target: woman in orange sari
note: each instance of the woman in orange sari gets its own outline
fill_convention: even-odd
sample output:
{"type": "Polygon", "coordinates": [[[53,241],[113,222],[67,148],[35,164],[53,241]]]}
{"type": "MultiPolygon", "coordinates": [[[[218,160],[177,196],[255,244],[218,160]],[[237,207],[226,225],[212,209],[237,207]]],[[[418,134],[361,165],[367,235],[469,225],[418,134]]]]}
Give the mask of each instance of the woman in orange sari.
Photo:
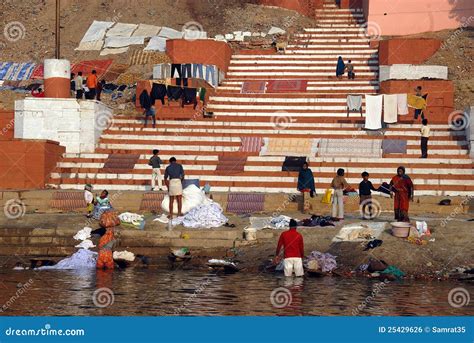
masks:
{"type": "Polygon", "coordinates": [[[111,226],[111,228],[106,228],[106,233],[100,238],[98,246],[99,250],[97,262],[97,269],[114,269],[114,263],[112,250],[114,245],[116,241],[114,237],[114,230],[111,226]]]}
{"type": "Polygon", "coordinates": [[[413,201],[414,188],[413,183],[408,175],[405,174],[405,168],[401,166],[397,168],[397,175],[393,177],[390,183],[390,191],[391,197],[394,197],[394,206],[395,220],[406,222],[409,222],[408,209],[409,211],[409,200],[413,201]]]}

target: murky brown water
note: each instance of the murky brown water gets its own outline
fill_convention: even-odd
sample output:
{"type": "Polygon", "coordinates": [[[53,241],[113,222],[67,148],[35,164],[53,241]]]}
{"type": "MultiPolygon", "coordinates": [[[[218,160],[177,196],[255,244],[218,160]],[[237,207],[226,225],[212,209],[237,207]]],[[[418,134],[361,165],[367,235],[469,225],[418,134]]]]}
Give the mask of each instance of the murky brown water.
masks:
{"type": "MultiPolygon", "coordinates": [[[[293,279],[288,280],[281,276],[241,272],[233,275],[218,275],[202,271],[173,271],[154,269],[129,269],[124,271],[105,272],[87,271],[78,272],[68,271],[22,271],[0,270],[0,306],[8,305],[1,315],[174,315],[339,315],[353,315],[356,308],[360,305],[359,315],[474,315],[474,299],[469,304],[459,308],[452,307],[448,301],[448,292],[457,287],[462,287],[474,297],[474,283],[422,281],[391,282],[382,286],[376,281],[364,279],[348,279],[336,277],[293,279]],[[103,308],[94,305],[94,291],[100,288],[109,288],[113,293],[113,304],[103,308]],[[375,291],[375,297],[365,300],[375,291]]],[[[106,304],[111,298],[106,292],[95,298],[98,305],[106,304]]]]}

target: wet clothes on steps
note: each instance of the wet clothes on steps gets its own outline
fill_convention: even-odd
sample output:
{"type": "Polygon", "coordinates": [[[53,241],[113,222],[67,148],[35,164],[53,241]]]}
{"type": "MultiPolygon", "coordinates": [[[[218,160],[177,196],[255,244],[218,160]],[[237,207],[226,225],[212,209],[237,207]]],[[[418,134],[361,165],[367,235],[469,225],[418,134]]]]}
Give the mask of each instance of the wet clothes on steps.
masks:
{"type": "Polygon", "coordinates": [[[330,226],[335,226],[330,216],[325,216],[313,215],[309,218],[307,218],[300,221],[298,221],[298,226],[313,227],[319,226],[323,227],[330,226]]]}

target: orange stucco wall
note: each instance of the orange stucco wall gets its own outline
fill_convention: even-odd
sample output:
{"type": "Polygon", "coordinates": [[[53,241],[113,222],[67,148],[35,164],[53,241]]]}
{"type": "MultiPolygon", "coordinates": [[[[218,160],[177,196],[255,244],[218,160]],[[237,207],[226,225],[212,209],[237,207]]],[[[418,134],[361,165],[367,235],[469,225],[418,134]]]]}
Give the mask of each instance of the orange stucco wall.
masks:
{"type": "Polygon", "coordinates": [[[379,42],[379,61],[380,65],[407,64],[422,64],[432,56],[440,47],[442,41],[435,39],[391,39],[389,40],[383,40],[379,42]]]}
{"type": "Polygon", "coordinates": [[[11,140],[13,139],[14,135],[14,112],[12,111],[0,110],[0,141],[11,140]]]}
{"type": "MultiPolygon", "coordinates": [[[[411,94],[415,93],[414,88],[418,86],[422,86],[422,93],[424,94],[428,93],[427,102],[427,108],[425,114],[428,120],[432,123],[447,123],[448,116],[454,109],[454,86],[452,81],[446,80],[416,80],[412,81],[400,80],[392,80],[390,81],[384,81],[380,83],[380,93],[385,94],[393,94],[404,93],[411,94]]],[[[414,110],[410,109],[409,118],[413,118],[414,110]]]]}
{"type": "Polygon", "coordinates": [[[474,26],[474,9],[472,0],[397,0],[364,0],[363,8],[369,13],[366,13],[368,21],[374,23],[371,25],[380,27],[380,35],[404,35],[448,29],[454,29],[463,26],[474,26]]]}
{"type": "Polygon", "coordinates": [[[215,65],[221,70],[227,72],[232,53],[231,47],[227,43],[211,40],[196,40],[174,39],[172,40],[167,40],[166,44],[167,54],[171,59],[173,63],[197,63],[215,65]]]}
{"type": "Polygon", "coordinates": [[[0,189],[38,189],[45,188],[45,184],[49,178],[51,172],[66,149],[57,142],[46,140],[16,140],[0,141],[0,189]]]}

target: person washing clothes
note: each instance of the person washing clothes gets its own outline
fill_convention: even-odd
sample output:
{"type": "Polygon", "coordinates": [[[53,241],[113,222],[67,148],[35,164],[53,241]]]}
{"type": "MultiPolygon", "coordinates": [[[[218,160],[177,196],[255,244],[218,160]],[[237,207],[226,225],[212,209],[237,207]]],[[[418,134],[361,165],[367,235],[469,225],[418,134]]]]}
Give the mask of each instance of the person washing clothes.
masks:
{"type": "Polygon", "coordinates": [[[86,216],[87,218],[91,218],[92,216],[92,212],[94,209],[94,196],[92,192],[93,189],[92,185],[88,184],[86,184],[84,188],[84,196],[87,206],[87,210],[88,212],[86,216]]]}
{"type": "Polygon", "coordinates": [[[373,185],[369,179],[369,173],[365,171],[361,175],[363,179],[359,185],[359,193],[360,201],[362,216],[365,219],[373,219],[374,215],[373,211],[371,191],[376,191],[373,185]],[[368,207],[368,215],[366,215],[366,210],[368,207]]]}
{"type": "Polygon", "coordinates": [[[162,180],[160,168],[161,168],[162,161],[158,155],[159,151],[158,149],[154,149],[153,151],[153,155],[150,159],[148,165],[152,166],[152,173],[151,188],[152,192],[155,188],[155,182],[158,181],[158,186],[160,191],[162,191],[162,180]]]}
{"type": "Polygon", "coordinates": [[[289,230],[282,233],[280,236],[276,250],[276,255],[273,263],[278,264],[280,261],[280,252],[283,247],[284,253],[284,275],[288,277],[292,276],[294,271],[296,277],[302,277],[304,274],[303,264],[304,252],[304,243],[302,235],[297,230],[297,222],[293,219],[291,219],[289,225],[289,230]]]}
{"type": "Polygon", "coordinates": [[[340,168],[337,171],[337,175],[333,179],[331,183],[331,187],[334,191],[333,199],[332,204],[332,217],[340,220],[344,220],[344,209],[343,196],[343,192],[346,188],[350,188],[348,184],[344,177],[344,173],[345,173],[344,169],[340,168]]]}
{"type": "Polygon", "coordinates": [[[422,126],[420,130],[421,136],[421,158],[427,158],[428,156],[428,143],[430,135],[430,128],[428,125],[428,120],[423,118],[422,122],[422,126]]]}

